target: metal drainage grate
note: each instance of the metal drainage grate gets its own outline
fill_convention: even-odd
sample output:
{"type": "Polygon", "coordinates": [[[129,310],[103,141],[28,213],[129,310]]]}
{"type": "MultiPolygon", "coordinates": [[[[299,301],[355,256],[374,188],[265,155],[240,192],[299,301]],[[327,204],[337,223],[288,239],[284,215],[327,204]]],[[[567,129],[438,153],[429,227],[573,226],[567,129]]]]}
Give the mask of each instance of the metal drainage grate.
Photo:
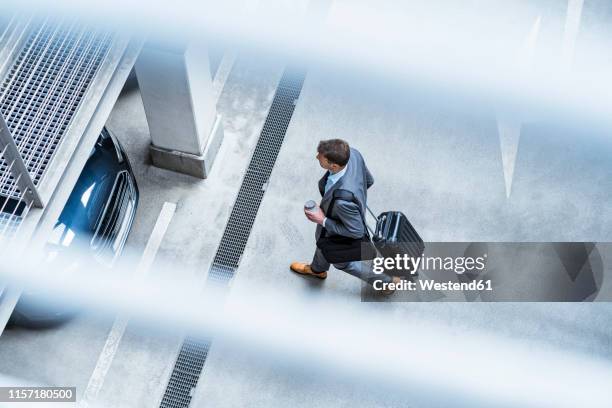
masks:
{"type": "MultiPolygon", "coordinates": [[[[63,22],[54,22],[46,19],[31,31],[18,57],[12,65],[0,88],[0,109],[35,185],[40,182],[53,155],[81,102],[90,84],[111,47],[112,36],[108,32],[91,31],[75,21],[63,22]]],[[[0,194],[6,197],[19,197],[15,183],[8,174],[6,162],[1,162],[0,167],[0,194]]]]}
{"type": "MultiPolygon", "coordinates": [[[[208,275],[208,280],[212,283],[225,285],[233,277],[243,253],[264,194],[265,188],[282,144],[303,84],[305,73],[301,71],[286,69],[281,79],[252,157],[243,180],[208,275]]],[[[204,365],[211,343],[211,339],[198,339],[189,337],[184,340],[160,406],[162,408],[184,408],[188,407],[204,365]]]]}

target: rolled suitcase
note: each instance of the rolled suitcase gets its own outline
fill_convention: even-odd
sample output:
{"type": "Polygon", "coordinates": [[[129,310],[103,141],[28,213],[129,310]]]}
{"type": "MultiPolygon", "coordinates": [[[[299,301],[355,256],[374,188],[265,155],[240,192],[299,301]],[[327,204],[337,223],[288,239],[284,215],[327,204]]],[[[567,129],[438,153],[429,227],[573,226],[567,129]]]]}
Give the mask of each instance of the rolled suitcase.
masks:
{"type": "MultiPolygon", "coordinates": [[[[372,240],[380,255],[386,258],[395,258],[397,254],[403,258],[404,254],[416,259],[423,255],[425,247],[424,242],[407,218],[402,212],[396,211],[386,211],[377,216],[368,208],[368,212],[376,219],[376,225],[375,230],[372,235],[372,240]]],[[[412,263],[408,261],[408,268],[395,268],[386,270],[386,274],[397,276],[412,276],[417,275],[418,271],[413,272],[410,266],[412,263]]]]}

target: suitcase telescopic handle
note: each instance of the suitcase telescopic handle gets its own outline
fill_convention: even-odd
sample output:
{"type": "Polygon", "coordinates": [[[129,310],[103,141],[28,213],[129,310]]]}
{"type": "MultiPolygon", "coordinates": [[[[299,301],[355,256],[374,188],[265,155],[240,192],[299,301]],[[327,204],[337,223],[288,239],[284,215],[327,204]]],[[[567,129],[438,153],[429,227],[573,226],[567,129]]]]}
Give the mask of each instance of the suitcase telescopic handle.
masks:
{"type": "MultiPolygon", "coordinates": [[[[375,235],[375,231],[370,227],[364,217],[364,223],[366,227],[370,232],[373,237],[375,235]]],[[[376,221],[378,217],[377,217],[367,204],[366,203],[366,208],[371,215],[376,221]]]]}
{"type": "Polygon", "coordinates": [[[372,216],[375,219],[377,219],[377,217],[374,213],[370,208],[370,207],[366,205],[366,207],[368,211],[372,216]]]}
{"type": "Polygon", "coordinates": [[[373,237],[375,234],[374,230],[367,224],[367,223],[366,221],[365,225],[368,230],[373,237]]]}

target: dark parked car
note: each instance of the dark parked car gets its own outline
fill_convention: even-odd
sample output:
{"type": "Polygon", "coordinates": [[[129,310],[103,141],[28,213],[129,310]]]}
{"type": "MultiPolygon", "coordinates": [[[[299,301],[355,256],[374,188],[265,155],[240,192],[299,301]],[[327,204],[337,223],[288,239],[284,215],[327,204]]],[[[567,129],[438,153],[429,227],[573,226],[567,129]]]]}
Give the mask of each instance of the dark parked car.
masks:
{"type": "MultiPolygon", "coordinates": [[[[46,264],[64,270],[83,267],[94,262],[110,268],[121,253],[132,225],[138,203],[139,193],[133,173],[125,153],[118,141],[105,127],[97,141],[74,187],[46,245],[46,264]]],[[[44,300],[43,294],[24,291],[11,317],[10,324],[32,327],[49,326],[67,319],[76,313],[70,308],[44,300]]]]}

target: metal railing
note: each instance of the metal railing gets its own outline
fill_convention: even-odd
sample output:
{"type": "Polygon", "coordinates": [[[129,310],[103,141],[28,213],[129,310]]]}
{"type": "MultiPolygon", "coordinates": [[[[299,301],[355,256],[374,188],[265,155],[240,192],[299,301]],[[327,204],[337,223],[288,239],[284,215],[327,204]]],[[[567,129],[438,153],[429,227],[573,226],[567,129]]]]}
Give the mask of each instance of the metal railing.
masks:
{"type": "Polygon", "coordinates": [[[2,114],[0,112],[0,161],[3,171],[0,175],[0,191],[5,191],[9,194],[0,194],[0,240],[4,237],[10,237],[16,233],[20,224],[20,220],[23,219],[32,206],[42,208],[43,204],[28,170],[16,145],[2,114]],[[4,186],[10,183],[10,188],[4,186]]]}

